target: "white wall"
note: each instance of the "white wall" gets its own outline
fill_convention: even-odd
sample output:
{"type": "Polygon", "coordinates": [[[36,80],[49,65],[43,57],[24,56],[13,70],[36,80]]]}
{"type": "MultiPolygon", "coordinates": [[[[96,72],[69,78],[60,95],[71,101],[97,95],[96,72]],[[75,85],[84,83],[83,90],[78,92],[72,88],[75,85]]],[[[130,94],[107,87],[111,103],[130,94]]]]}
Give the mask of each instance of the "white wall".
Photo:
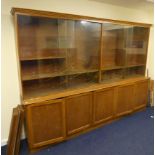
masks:
{"type": "Polygon", "coordinates": [[[154,26],[152,26],[150,30],[149,45],[148,49],[147,62],[147,68],[149,72],[149,77],[150,75],[151,79],[154,79],[154,26]]]}
{"type": "MultiPolygon", "coordinates": [[[[153,12],[147,12],[120,7],[114,6],[92,1],[86,0],[32,0],[2,0],[2,105],[2,123],[1,142],[5,142],[7,140],[9,131],[10,123],[12,112],[12,108],[19,104],[20,104],[19,88],[16,53],[15,42],[15,38],[12,18],[10,14],[11,7],[15,7],[28,8],[42,10],[52,11],[66,13],[96,17],[107,18],[113,19],[126,20],[136,22],[153,23],[153,12]]],[[[148,62],[149,74],[153,79],[153,30],[152,28],[150,38],[148,58],[148,62]]]]}

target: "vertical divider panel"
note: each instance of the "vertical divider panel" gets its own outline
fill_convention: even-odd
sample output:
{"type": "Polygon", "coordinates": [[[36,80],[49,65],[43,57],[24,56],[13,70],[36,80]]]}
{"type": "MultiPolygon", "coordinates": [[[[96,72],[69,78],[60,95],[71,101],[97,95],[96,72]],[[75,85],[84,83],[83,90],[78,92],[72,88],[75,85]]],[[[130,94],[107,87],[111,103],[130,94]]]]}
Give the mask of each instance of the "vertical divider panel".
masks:
{"type": "MultiPolygon", "coordinates": [[[[65,39],[66,42],[67,34],[67,22],[68,21],[64,20],[64,24],[62,27],[60,23],[61,23],[61,19],[59,20],[58,18],[58,42],[59,48],[62,48],[63,48],[65,55],[65,72],[66,74],[68,63],[68,56],[67,58],[68,52],[68,45],[66,49],[66,45],[65,44],[65,48],[63,44],[63,47],[60,46],[62,46],[61,43],[61,38],[62,36],[64,40],[65,39]]],[[[65,74],[65,86],[67,89],[68,85],[68,76],[69,75],[65,74]]]]}
{"type": "Polygon", "coordinates": [[[101,83],[102,75],[102,61],[103,59],[102,58],[103,54],[102,56],[103,44],[102,46],[103,40],[103,25],[101,22],[101,34],[100,47],[100,51],[99,60],[100,64],[99,69],[99,83],[101,83]]]}
{"type": "Polygon", "coordinates": [[[145,71],[144,72],[146,76],[146,66],[148,54],[148,48],[149,40],[150,32],[150,28],[148,28],[148,32],[147,41],[147,47],[146,51],[145,64],[145,71]]]}
{"type": "Polygon", "coordinates": [[[118,96],[118,87],[115,87],[114,90],[114,108],[113,106],[114,113],[114,117],[116,117],[116,109],[118,96]]]}
{"type": "Polygon", "coordinates": [[[124,62],[123,74],[123,78],[125,78],[125,75],[127,63],[127,52],[125,46],[125,45],[128,40],[127,41],[128,37],[127,38],[128,31],[127,33],[128,30],[126,29],[128,28],[124,29],[124,43],[125,55],[124,59],[126,60],[124,60],[125,64],[124,62]]]}
{"type": "MultiPolygon", "coordinates": [[[[70,52],[68,48],[65,52],[66,56],[66,66],[65,70],[67,71],[65,71],[67,74],[68,61],[68,52],[70,52]]],[[[66,86],[68,89],[68,74],[64,75],[66,76],[66,86]]]]}
{"type": "Polygon", "coordinates": [[[14,19],[14,24],[15,22],[14,28],[16,33],[15,34],[16,51],[17,63],[19,79],[20,87],[19,85],[20,89],[21,101],[23,98],[23,92],[22,81],[21,68],[21,64],[19,54],[19,34],[18,19],[18,14],[15,14],[14,19]]]}

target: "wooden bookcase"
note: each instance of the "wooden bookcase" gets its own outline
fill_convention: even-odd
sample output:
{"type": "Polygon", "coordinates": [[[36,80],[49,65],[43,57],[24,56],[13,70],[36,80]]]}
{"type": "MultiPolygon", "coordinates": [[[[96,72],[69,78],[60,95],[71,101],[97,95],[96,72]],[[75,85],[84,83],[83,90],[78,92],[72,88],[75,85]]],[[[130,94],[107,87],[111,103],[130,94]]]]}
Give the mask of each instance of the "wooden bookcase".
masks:
{"type": "Polygon", "coordinates": [[[145,107],[147,103],[148,78],[145,78],[145,72],[150,24],[128,22],[126,21],[120,21],[67,14],[18,8],[13,8],[12,12],[15,22],[16,40],[18,52],[17,52],[19,63],[19,69],[21,88],[21,94],[22,102],[25,106],[28,138],[30,149],[34,150],[40,147],[67,139],[76,134],[93,128],[98,125],[134,111],[145,107]],[[48,128],[45,136],[41,134],[45,128],[48,128]],[[140,93],[144,93],[143,98],[140,99],[140,93]],[[46,125],[51,121],[54,125],[46,125]],[[37,131],[38,127],[41,130],[37,131]],[[133,98],[130,97],[132,93],[133,98]]]}

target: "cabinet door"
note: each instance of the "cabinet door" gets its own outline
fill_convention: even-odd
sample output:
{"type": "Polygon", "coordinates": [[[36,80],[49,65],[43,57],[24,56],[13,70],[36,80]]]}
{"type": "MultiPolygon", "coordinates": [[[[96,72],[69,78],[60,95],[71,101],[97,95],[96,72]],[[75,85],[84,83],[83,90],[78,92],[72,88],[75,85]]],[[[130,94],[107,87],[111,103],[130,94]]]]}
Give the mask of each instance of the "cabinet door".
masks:
{"type": "Polygon", "coordinates": [[[108,88],[110,89],[105,89],[98,91],[94,92],[94,121],[93,119],[94,124],[100,123],[110,119],[113,117],[114,101],[114,88],[108,88]]]}
{"type": "Polygon", "coordinates": [[[82,94],[69,97],[66,100],[66,112],[67,130],[67,134],[69,135],[73,134],[77,132],[79,132],[87,128],[91,125],[92,117],[92,93],[85,93],[87,94],[82,94]]]}
{"type": "Polygon", "coordinates": [[[145,107],[147,103],[148,99],[148,79],[147,81],[139,82],[138,81],[135,85],[135,95],[134,110],[135,110],[145,107]]]}
{"type": "Polygon", "coordinates": [[[26,111],[26,120],[27,124],[28,136],[29,145],[31,149],[60,141],[64,140],[66,131],[65,130],[65,114],[64,101],[62,100],[56,100],[52,101],[44,102],[41,103],[30,105],[27,106],[26,111]]]}
{"type": "Polygon", "coordinates": [[[119,116],[130,113],[131,111],[132,113],[133,107],[133,102],[134,98],[133,100],[134,92],[134,85],[132,84],[130,85],[125,85],[117,87],[115,91],[116,95],[116,99],[115,112],[116,116],[119,116]]]}

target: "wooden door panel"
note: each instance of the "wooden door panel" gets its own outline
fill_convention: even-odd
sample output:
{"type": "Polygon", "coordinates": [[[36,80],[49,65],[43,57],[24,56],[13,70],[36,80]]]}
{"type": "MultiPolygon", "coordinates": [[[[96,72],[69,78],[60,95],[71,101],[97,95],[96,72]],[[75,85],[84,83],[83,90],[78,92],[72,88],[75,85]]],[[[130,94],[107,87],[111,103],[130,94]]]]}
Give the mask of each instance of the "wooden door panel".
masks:
{"type": "Polygon", "coordinates": [[[134,98],[133,100],[134,94],[134,85],[132,84],[130,85],[126,85],[117,87],[116,90],[116,101],[115,110],[116,116],[119,116],[130,113],[131,111],[132,113],[133,107],[133,102],[134,98]]]}
{"type": "Polygon", "coordinates": [[[53,100],[55,101],[50,101],[37,104],[35,104],[28,106],[26,110],[26,114],[27,118],[26,118],[28,130],[28,138],[30,143],[30,147],[33,148],[49,144],[59,141],[61,141],[64,139],[66,130],[65,129],[65,113],[64,104],[63,100],[53,100]]]}
{"type": "Polygon", "coordinates": [[[66,114],[67,130],[67,134],[73,134],[82,130],[89,127],[91,125],[92,115],[92,93],[87,93],[85,94],[77,95],[69,97],[66,100],[66,114]]]}
{"type": "Polygon", "coordinates": [[[99,91],[94,92],[94,124],[100,123],[110,119],[113,117],[114,100],[114,89],[112,88],[108,89],[106,89],[99,91]]]}
{"type": "Polygon", "coordinates": [[[147,103],[148,99],[148,79],[147,81],[139,82],[138,81],[135,85],[135,97],[134,108],[135,110],[141,108],[145,107],[147,103]]]}

